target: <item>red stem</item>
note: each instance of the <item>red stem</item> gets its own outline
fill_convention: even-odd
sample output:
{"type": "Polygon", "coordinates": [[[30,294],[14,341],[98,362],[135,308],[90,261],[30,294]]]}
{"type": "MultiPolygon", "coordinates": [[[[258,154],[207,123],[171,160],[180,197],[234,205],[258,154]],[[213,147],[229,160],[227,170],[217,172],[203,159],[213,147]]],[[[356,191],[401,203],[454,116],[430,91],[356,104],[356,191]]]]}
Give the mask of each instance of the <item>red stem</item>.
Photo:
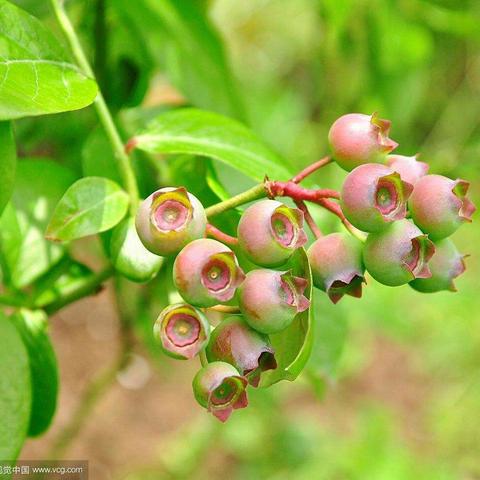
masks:
{"type": "Polygon", "coordinates": [[[304,188],[291,181],[286,182],[274,181],[265,181],[265,188],[271,198],[278,197],[289,197],[296,201],[308,201],[316,203],[323,198],[339,198],[339,192],[329,189],[323,189],[313,190],[304,188]]]}
{"type": "Polygon", "coordinates": [[[308,166],[294,177],[290,180],[294,183],[299,183],[317,170],[330,163],[333,159],[329,156],[327,156],[308,166]]]}
{"type": "Polygon", "coordinates": [[[213,237],[215,239],[220,241],[225,244],[229,245],[234,246],[238,244],[238,239],[223,232],[219,229],[211,224],[207,224],[207,226],[206,230],[207,236],[213,237]]]}
{"type": "Polygon", "coordinates": [[[321,231],[317,225],[316,224],[310,213],[306,204],[302,201],[297,200],[295,203],[299,209],[303,212],[305,220],[313,234],[317,239],[321,237],[323,235],[321,231]]]}
{"type": "Polygon", "coordinates": [[[365,235],[359,230],[350,223],[346,218],[340,206],[334,202],[328,199],[322,198],[317,203],[325,208],[338,217],[342,222],[346,229],[356,237],[363,240],[365,239],[365,235]]]}

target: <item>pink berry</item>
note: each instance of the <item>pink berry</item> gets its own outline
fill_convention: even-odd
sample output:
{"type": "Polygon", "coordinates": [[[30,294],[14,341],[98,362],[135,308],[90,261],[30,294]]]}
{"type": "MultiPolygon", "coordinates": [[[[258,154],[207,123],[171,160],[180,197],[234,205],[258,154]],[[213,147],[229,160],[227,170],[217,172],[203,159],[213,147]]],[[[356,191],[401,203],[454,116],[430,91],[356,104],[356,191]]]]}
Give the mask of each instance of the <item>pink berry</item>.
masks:
{"type": "Polygon", "coordinates": [[[377,114],[367,115],[356,113],[350,113],[342,116],[335,121],[329,131],[329,142],[332,149],[334,158],[341,167],[348,171],[352,170],[360,165],[367,163],[378,162],[382,163],[385,159],[386,155],[399,145],[388,137],[391,124],[390,121],[378,118],[377,114]]]}
{"type": "Polygon", "coordinates": [[[394,171],[400,174],[402,180],[413,185],[422,177],[426,175],[429,169],[429,165],[423,162],[417,160],[417,155],[412,156],[394,155],[388,155],[386,162],[386,165],[390,167],[394,171]]]}
{"type": "Polygon", "coordinates": [[[347,219],[356,227],[365,232],[374,232],[382,230],[392,222],[404,218],[406,214],[406,203],[413,189],[412,185],[401,180],[400,175],[387,166],[373,163],[368,163],[355,168],[346,178],[341,191],[341,201],[342,209],[347,219]]]}
{"type": "Polygon", "coordinates": [[[306,243],[307,238],[303,228],[303,213],[295,208],[291,208],[275,200],[262,200],[248,207],[241,217],[238,227],[238,235],[239,245],[249,260],[258,265],[266,267],[276,267],[284,264],[297,249],[306,243]]]}
{"type": "Polygon", "coordinates": [[[362,243],[358,240],[345,233],[333,233],[319,238],[312,244],[307,252],[312,271],[314,285],[318,288],[326,292],[333,303],[337,303],[345,294],[360,298],[362,294],[362,284],[364,281],[364,270],[362,258],[362,243]]]}
{"type": "Polygon", "coordinates": [[[173,276],[175,284],[180,294],[187,303],[199,307],[209,307],[219,303],[226,303],[234,297],[236,290],[243,280],[245,276],[237,261],[234,253],[228,247],[213,239],[198,239],[188,244],[178,255],[174,263],[173,276]]]}
{"type": "Polygon", "coordinates": [[[298,313],[308,309],[310,302],[303,294],[308,282],[305,279],[293,276],[290,272],[279,272],[274,270],[258,269],[248,273],[238,292],[239,305],[246,321],[251,327],[260,332],[267,334],[277,333],[288,327],[298,313]]]}
{"type": "Polygon", "coordinates": [[[446,238],[453,233],[465,222],[471,222],[471,218],[476,209],[474,205],[466,195],[469,187],[469,182],[459,179],[455,180],[439,175],[427,175],[418,180],[409,201],[410,212],[415,223],[434,240],[446,238]]]}
{"type": "Polygon", "coordinates": [[[181,249],[191,241],[205,236],[207,220],[203,206],[195,196],[187,192],[185,188],[177,188],[165,187],[153,193],[141,203],[136,218],[136,227],[139,238],[148,250],[158,255],[164,256],[178,253],[181,249]]]}
{"type": "Polygon", "coordinates": [[[160,342],[165,353],[177,359],[191,359],[201,351],[208,343],[210,332],[210,326],[208,321],[202,312],[187,304],[177,304],[166,307],[160,314],[154,325],[154,335],[160,342]]]}

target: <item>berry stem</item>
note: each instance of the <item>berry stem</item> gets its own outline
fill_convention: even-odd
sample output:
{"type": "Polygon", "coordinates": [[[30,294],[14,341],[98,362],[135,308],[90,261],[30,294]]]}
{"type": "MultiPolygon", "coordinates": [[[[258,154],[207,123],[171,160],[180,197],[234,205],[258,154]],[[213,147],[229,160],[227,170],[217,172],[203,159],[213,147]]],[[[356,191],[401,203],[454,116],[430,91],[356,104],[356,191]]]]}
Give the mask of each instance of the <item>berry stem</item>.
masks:
{"type": "Polygon", "coordinates": [[[235,306],[221,305],[217,305],[210,307],[207,309],[222,313],[231,314],[240,313],[240,311],[239,307],[235,306]]]}
{"type": "Polygon", "coordinates": [[[302,181],[307,177],[319,169],[332,162],[332,158],[329,156],[327,156],[308,166],[291,179],[291,181],[298,184],[302,181]]]}
{"type": "Polygon", "coordinates": [[[298,199],[295,203],[299,209],[303,212],[305,220],[314,236],[318,239],[319,238],[323,236],[322,232],[321,231],[315,222],[310,213],[307,206],[306,205],[303,201],[299,200],[298,199]]]}
{"type": "Polygon", "coordinates": [[[208,363],[208,359],[207,361],[205,350],[203,350],[199,352],[198,356],[202,367],[206,366],[208,363]]]}
{"type": "Polygon", "coordinates": [[[353,226],[346,218],[340,206],[334,202],[328,199],[324,198],[315,203],[319,203],[318,204],[337,216],[342,222],[345,227],[352,235],[358,239],[363,242],[366,240],[366,235],[362,232],[353,226]]]}
{"type": "Polygon", "coordinates": [[[265,183],[261,183],[248,190],[230,198],[230,199],[224,201],[207,208],[206,211],[207,217],[212,217],[220,214],[244,204],[262,198],[266,196],[265,183]]]}
{"type": "Polygon", "coordinates": [[[238,239],[223,232],[212,224],[207,224],[206,231],[207,235],[227,245],[234,246],[238,244],[238,239]]]}
{"type": "MultiPolygon", "coordinates": [[[[103,126],[110,142],[116,159],[123,184],[130,197],[130,211],[133,216],[136,213],[139,196],[138,188],[135,176],[130,159],[125,149],[119,133],[102,93],[99,89],[94,105],[99,119],[103,126]]],[[[95,80],[94,73],[86,56],[76,33],[65,10],[62,0],[51,0],[51,4],[59,24],[68,42],[74,57],[85,74],[95,80]]]]}
{"type": "Polygon", "coordinates": [[[265,188],[268,192],[268,196],[272,198],[277,197],[289,197],[295,201],[297,200],[315,202],[323,198],[340,198],[339,192],[329,189],[316,189],[318,190],[307,189],[298,185],[292,181],[285,182],[273,181],[265,181],[265,188]]]}

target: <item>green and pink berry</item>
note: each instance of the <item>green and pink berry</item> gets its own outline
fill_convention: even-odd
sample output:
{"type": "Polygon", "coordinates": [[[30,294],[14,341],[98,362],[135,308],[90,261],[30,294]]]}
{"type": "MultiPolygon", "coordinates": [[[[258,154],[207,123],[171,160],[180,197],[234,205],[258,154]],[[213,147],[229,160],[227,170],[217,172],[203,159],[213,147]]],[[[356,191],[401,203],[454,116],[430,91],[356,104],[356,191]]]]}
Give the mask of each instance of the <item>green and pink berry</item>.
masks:
{"type": "Polygon", "coordinates": [[[336,303],[345,295],[349,295],[355,297],[360,298],[362,294],[362,283],[364,283],[364,269],[362,257],[362,250],[363,246],[362,242],[346,233],[334,233],[320,237],[310,247],[307,252],[311,267],[314,286],[327,293],[332,302],[336,303]]]}
{"type": "Polygon", "coordinates": [[[396,148],[399,145],[388,137],[391,125],[390,121],[378,118],[377,114],[369,115],[355,113],[351,113],[342,116],[335,121],[331,127],[328,136],[329,141],[333,156],[337,163],[345,170],[350,171],[359,166],[366,163],[383,163],[387,154],[396,148]]]}
{"type": "Polygon", "coordinates": [[[184,187],[176,188],[167,187],[156,191],[141,203],[136,216],[136,227],[139,238],[147,249],[157,255],[164,256],[176,254],[191,241],[205,236],[207,221],[205,211],[200,201],[193,195],[188,193],[184,187]]]}
{"type": "Polygon", "coordinates": [[[280,202],[266,199],[255,203],[246,209],[241,218],[238,225],[238,239],[240,248],[248,259],[257,265],[265,267],[277,267],[285,264],[295,251],[306,243],[307,238],[303,228],[303,213],[298,209],[289,207],[280,202]]]}
{"type": "Polygon", "coordinates": [[[244,274],[238,263],[235,255],[231,249],[220,242],[212,239],[199,239],[191,242],[177,255],[173,268],[173,277],[176,288],[186,302],[197,307],[208,307],[228,302],[234,297],[236,290],[244,278],[244,274]]]}
{"type": "Polygon", "coordinates": [[[308,309],[310,302],[304,294],[308,282],[303,278],[294,276],[290,271],[282,272],[266,269],[258,269],[248,273],[238,292],[239,306],[245,320],[254,329],[265,334],[273,334],[283,330],[289,326],[297,314],[308,309]]]}
{"type": "Polygon", "coordinates": [[[246,393],[247,381],[233,366],[227,363],[217,361],[206,365],[196,374],[193,380],[192,385],[195,398],[200,405],[206,409],[222,422],[228,420],[233,410],[247,407],[248,401],[246,393]]]}
{"type": "Polygon", "coordinates": [[[168,355],[178,359],[191,359],[206,347],[210,336],[210,326],[208,321],[201,311],[187,304],[177,304],[168,306],[161,312],[154,325],[154,336],[159,342],[164,352],[168,355]]]}

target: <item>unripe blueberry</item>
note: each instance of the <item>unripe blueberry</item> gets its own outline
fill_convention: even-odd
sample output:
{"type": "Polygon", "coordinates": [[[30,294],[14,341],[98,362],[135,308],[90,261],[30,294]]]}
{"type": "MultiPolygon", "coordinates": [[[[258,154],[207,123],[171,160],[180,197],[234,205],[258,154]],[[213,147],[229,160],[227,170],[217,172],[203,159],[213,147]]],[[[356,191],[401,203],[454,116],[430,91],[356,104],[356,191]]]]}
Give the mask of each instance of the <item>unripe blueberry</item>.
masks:
{"type": "Polygon", "coordinates": [[[154,325],[154,336],[160,341],[162,348],[166,354],[178,359],[191,359],[207,346],[210,334],[210,326],[208,321],[201,311],[187,304],[177,304],[168,306],[161,312],[154,325]]]}
{"type": "Polygon", "coordinates": [[[391,124],[390,121],[378,118],[377,114],[369,115],[354,113],[344,115],[336,120],[331,127],[328,136],[330,145],[335,159],[340,166],[346,170],[350,171],[362,164],[374,162],[383,162],[386,155],[399,145],[388,137],[391,124]]]}
{"type": "Polygon", "coordinates": [[[401,180],[400,175],[384,165],[369,163],[355,168],[345,179],[341,193],[341,201],[342,209],[347,219],[356,227],[365,232],[374,232],[382,230],[392,222],[404,218],[406,214],[406,203],[414,186],[401,180]]]}
{"type": "Polygon", "coordinates": [[[432,274],[431,278],[423,279],[417,279],[409,283],[416,290],[425,293],[435,292],[443,290],[457,291],[453,280],[463,273],[465,269],[464,255],[460,254],[454,244],[450,239],[443,239],[435,243],[435,252],[429,263],[429,267],[432,274]]]}
{"type": "Polygon", "coordinates": [[[304,245],[307,240],[303,227],[303,213],[295,208],[290,208],[280,202],[273,200],[262,200],[248,207],[241,217],[238,227],[238,238],[240,247],[248,258],[255,264],[266,267],[275,267],[284,264],[290,257],[296,249],[304,245]]]}
{"type": "Polygon", "coordinates": [[[248,378],[250,384],[254,386],[258,386],[260,379],[261,372],[271,369],[275,369],[277,365],[274,354],[274,350],[271,346],[268,336],[256,331],[249,326],[241,316],[231,316],[220,323],[212,332],[210,340],[206,350],[206,355],[209,362],[218,361],[226,362],[234,366],[240,373],[248,378]]]}
{"type": "Polygon", "coordinates": [[[318,288],[326,292],[333,303],[336,303],[346,294],[359,298],[362,294],[362,282],[364,282],[364,268],[362,258],[362,242],[345,233],[332,233],[316,240],[310,247],[307,253],[310,263],[312,271],[314,285],[318,288]]]}
{"type": "Polygon", "coordinates": [[[167,187],[156,191],[141,203],[136,216],[136,228],[140,239],[147,249],[158,255],[164,256],[177,253],[187,244],[191,241],[205,236],[207,220],[203,206],[195,196],[187,192],[185,188],[175,188],[167,187]]]}
{"type": "Polygon", "coordinates": [[[387,155],[386,165],[390,167],[394,171],[400,174],[402,180],[413,185],[422,177],[426,175],[429,169],[429,164],[417,160],[417,155],[412,156],[394,155],[387,155]]]}
{"type": "Polygon", "coordinates": [[[238,291],[239,306],[246,321],[251,327],[260,332],[270,334],[284,330],[293,320],[297,313],[304,311],[309,308],[310,302],[303,294],[308,282],[302,278],[293,276],[290,271],[286,272],[279,272],[274,270],[258,269],[249,272],[238,291]]]}
{"type": "Polygon", "coordinates": [[[238,264],[235,255],[227,246],[213,239],[198,239],[190,243],[178,254],[173,267],[173,276],[175,284],[180,294],[187,303],[200,307],[209,307],[219,303],[225,303],[233,298],[236,290],[243,280],[245,276],[238,264]]]}
{"type": "Polygon", "coordinates": [[[476,208],[466,195],[469,187],[469,182],[459,179],[455,180],[439,175],[427,175],[418,180],[409,201],[411,215],[416,224],[434,240],[442,239],[452,234],[462,223],[471,221],[471,217],[476,208]]]}
{"type": "Polygon", "coordinates": [[[230,364],[223,362],[214,362],[208,364],[201,369],[195,376],[192,383],[194,395],[198,403],[205,408],[221,421],[224,422],[228,419],[234,409],[245,408],[248,404],[246,389],[248,383],[245,377],[241,376],[237,370],[230,364]]]}
{"type": "Polygon", "coordinates": [[[409,282],[417,278],[428,278],[432,275],[427,264],[435,250],[434,244],[428,239],[427,235],[423,234],[418,227],[408,220],[404,219],[393,223],[383,231],[369,234],[365,243],[363,253],[364,264],[367,270],[378,282],[391,286],[398,286],[409,282]]]}

